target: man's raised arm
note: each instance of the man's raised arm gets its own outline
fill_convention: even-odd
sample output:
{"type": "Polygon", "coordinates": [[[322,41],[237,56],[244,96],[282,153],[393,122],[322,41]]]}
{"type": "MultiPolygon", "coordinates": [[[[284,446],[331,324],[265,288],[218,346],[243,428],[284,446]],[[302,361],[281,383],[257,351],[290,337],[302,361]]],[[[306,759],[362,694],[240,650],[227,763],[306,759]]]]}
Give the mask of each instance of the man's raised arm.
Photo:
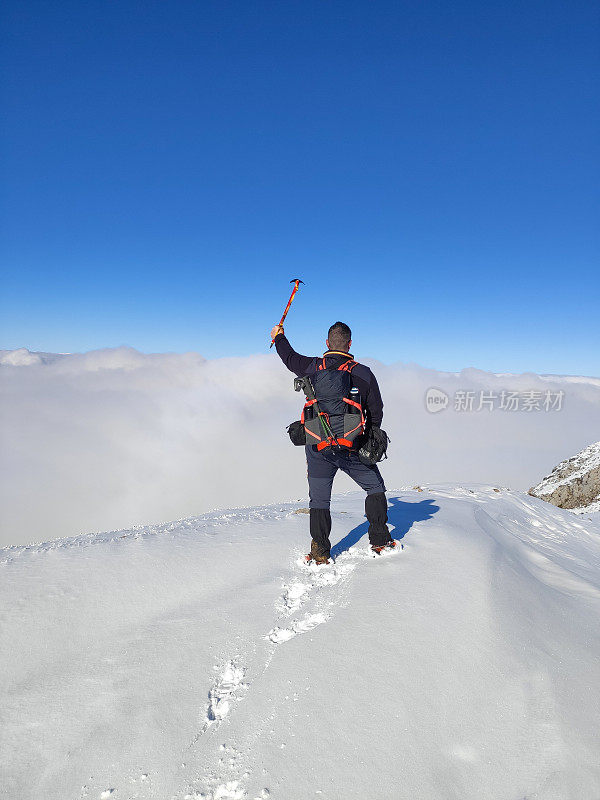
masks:
{"type": "Polygon", "coordinates": [[[276,326],[272,329],[271,336],[276,348],[278,354],[285,366],[299,377],[306,375],[315,361],[314,357],[301,355],[294,350],[284,334],[283,326],[276,326]]]}

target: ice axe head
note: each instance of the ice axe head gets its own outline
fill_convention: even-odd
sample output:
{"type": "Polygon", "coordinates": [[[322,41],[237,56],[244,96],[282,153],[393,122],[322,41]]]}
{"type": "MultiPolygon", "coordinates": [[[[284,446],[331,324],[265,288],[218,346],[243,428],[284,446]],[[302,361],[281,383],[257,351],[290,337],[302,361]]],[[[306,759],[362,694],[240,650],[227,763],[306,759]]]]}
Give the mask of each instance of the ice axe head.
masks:
{"type": "Polygon", "coordinates": [[[305,284],[303,283],[305,282],[300,279],[296,278],[291,280],[290,283],[294,283],[301,284],[299,283],[305,284]]]}

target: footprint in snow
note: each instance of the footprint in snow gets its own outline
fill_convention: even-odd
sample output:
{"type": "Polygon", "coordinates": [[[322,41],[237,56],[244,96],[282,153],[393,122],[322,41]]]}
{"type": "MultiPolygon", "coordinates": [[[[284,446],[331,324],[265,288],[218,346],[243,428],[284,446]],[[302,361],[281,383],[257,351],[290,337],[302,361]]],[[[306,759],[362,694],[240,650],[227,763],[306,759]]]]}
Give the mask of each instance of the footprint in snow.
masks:
{"type": "Polygon", "coordinates": [[[243,788],[240,787],[239,781],[230,781],[217,786],[214,790],[207,793],[200,793],[186,794],[183,800],[243,800],[246,794],[243,788]]]}
{"type": "Polygon", "coordinates": [[[310,581],[309,589],[336,584],[357,566],[353,563],[340,563],[340,561],[345,562],[348,558],[346,554],[341,554],[334,563],[333,561],[326,565],[318,565],[314,563],[307,563],[304,557],[298,559],[296,563],[301,568],[304,573],[308,573],[310,581]]]}
{"type": "Polygon", "coordinates": [[[276,627],[270,631],[266,638],[275,644],[279,644],[290,640],[299,634],[305,633],[326,622],[328,618],[324,613],[315,613],[317,614],[307,615],[304,619],[300,620],[294,621],[289,628],[284,628],[276,627]]]}
{"type": "Polygon", "coordinates": [[[284,613],[293,613],[302,605],[303,599],[309,591],[311,587],[303,583],[296,581],[287,586],[285,586],[280,605],[284,613]]]}
{"type": "Polygon", "coordinates": [[[231,660],[226,665],[210,692],[208,697],[209,701],[206,717],[205,729],[215,722],[221,722],[228,714],[236,694],[241,688],[245,688],[245,684],[243,683],[244,671],[241,667],[236,666],[231,660]]]}
{"type": "MultiPolygon", "coordinates": [[[[316,592],[327,587],[332,587],[346,579],[357,565],[353,563],[332,563],[326,566],[307,563],[304,556],[298,559],[297,564],[308,577],[309,583],[296,580],[284,586],[284,591],[278,602],[277,606],[284,616],[295,612],[316,592]]],[[[293,638],[297,635],[311,630],[329,619],[330,614],[320,613],[306,615],[302,620],[296,620],[286,627],[275,627],[264,637],[277,645],[293,638]]]]}

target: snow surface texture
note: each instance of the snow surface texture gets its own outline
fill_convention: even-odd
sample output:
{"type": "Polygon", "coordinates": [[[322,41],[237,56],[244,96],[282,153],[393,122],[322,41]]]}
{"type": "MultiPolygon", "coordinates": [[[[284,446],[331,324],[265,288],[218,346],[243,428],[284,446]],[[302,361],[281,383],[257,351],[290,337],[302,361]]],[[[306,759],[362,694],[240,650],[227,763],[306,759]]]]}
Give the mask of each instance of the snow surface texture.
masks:
{"type": "Polygon", "coordinates": [[[583,513],[600,510],[600,441],[589,446],[576,455],[563,461],[554,468],[551,474],[547,476],[536,486],[531,489],[529,493],[563,508],[568,508],[579,513],[583,513]]]}
{"type": "MultiPolygon", "coordinates": [[[[207,512],[211,509],[299,499],[306,494],[305,463],[302,450],[291,445],[284,428],[299,417],[302,397],[292,389],[292,377],[275,354],[207,361],[197,354],[144,354],[125,347],[70,355],[0,350],[1,473],[0,478],[0,545],[46,541],[54,537],[155,522],[207,512]]],[[[525,490],[567,453],[574,453],[589,443],[593,431],[600,430],[600,379],[496,375],[469,368],[456,375],[400,364],[388,366],[366,359],[378,376],[385,402],[384,426],[393,441],[383,471],[388,485],[412,485],[424,482],[494,482],[525,490]],[[457,390],[480,392],[564,390],[563,409],[559,412],[456,412],[451,399],[457,390]],[[437,415],[426,412],[424,394],[432,386],[448,392],[451,406],[437,415]]],[[[336,482],[337,492],[355,488],[348,478],[340,475],[336,482]]]]}
{"type": "Polygon", "coordinates": [[[441,485],[388,492],[390,521],[403,548],[377,558],[368,550],[362,492],[335,497],[332,509],[335,563],[325,567],[305,565],[308,519],[295,504],[219,512],[166,524],[1,550],[0,796],[9,800],[77,800],[103,798],[114,800],[308,800],[589,800],[600,797],[600,519],[570,513],[524,494],[494,487],[441,485]]]}

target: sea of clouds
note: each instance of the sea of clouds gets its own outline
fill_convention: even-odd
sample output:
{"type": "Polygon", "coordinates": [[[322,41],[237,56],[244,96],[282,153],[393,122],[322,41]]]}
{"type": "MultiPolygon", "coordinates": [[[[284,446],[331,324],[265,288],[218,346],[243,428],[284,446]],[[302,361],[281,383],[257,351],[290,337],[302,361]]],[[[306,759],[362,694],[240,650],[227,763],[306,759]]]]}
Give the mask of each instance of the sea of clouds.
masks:
{"type": "MultiPolygon", "coordinates": [[[[0,546],[27,543],[92,531],[109,530],[197,515],[211,509],[306,499],[304,449],[291,446],[285,427],[299,416],[303,398],[292,390],[293,377],[273,354],[208,360],[197,354],[144,354],[126,347],[66,355],[30,353],[26,350],[0,351],[1,450],[0,546]]],[[[430,483],[486,483],[526,489],[539,481],[558,462],[598,439],[600,427],[600,379],[524,375],[497,375],[470,368],[457,373],[441,373],[412,364],[386,365],[364,358],[378,376],[385,404],[384,427],[391,438],[389,457],[381,466],[388,489],[430,483]],[[433,414],[426,409],[426,392],[435,387],[437,397],[448,396],[447,407],[433,414]],[[513,410],[499,408],[503,392],[513,392],[513,410]],[[455,404],[461,399],[474,410],[455,410],[455,404]],[[515,397],[521,407],[534,405],[530,411],[514,409],[515,397]],[[548,398],[555,408],[545,410],[548,398]]],[[[345,476],[337,476],[334,491],[347,491],[354,486],[345,476]]]]}

